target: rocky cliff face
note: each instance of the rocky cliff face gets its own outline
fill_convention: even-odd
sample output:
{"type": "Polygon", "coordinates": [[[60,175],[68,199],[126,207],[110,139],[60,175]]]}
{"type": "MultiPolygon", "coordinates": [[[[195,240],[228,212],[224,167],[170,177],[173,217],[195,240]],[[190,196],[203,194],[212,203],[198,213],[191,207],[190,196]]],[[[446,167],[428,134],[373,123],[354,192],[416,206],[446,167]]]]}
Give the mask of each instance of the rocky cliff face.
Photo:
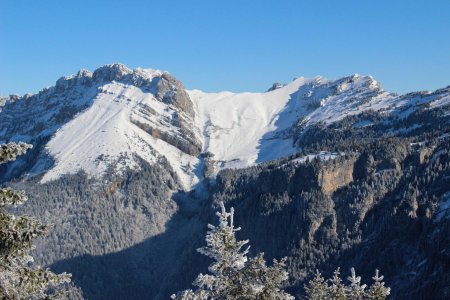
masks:
{"type": "Polygon", "coordinates": [[[190,99],[181,82],[180,82],[168,73],[164,73],[160,76],[152,80],[152,86],[155,90],[155,95],[156,99],[175,108],[170,120],[170,124],[180,129],[177,135],[169,134],[159,129],[159,126],[147,127],[141,124],[139,124],[147,129],[153,136],[157,136],[166,142],[178,148],[187,154],[195,156],[199,155],[202,150],[202,145],[196,132],[196,128],[194,126],[195,113],[192,101],[190,99]]]}
{"type": "Polygon", "coordinates": [[[343,163],[330,165],[322,168],[317,176],[318,178],[319,186],[321,187],[325,194],[331,194],[340,188],[349,185],[353,180],[353,172],[355,165],[356,158],[350,158],[343,163]]]}

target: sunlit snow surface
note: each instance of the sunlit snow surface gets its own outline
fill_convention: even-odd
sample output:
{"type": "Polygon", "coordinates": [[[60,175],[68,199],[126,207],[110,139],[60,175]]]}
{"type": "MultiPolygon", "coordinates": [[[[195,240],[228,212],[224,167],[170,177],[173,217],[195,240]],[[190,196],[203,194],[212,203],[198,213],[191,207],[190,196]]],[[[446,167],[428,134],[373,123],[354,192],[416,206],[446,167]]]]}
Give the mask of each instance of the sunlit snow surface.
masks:
{"type": "Polygon", "coordinates": [[[213,93],[205,93],[198,90],[188,91],[196,106],[198,113],[197,126],[201,129],[205,147],[203,151],[208,151],[214,154],[220,168],[234,168],[243,167],[289,155],[297,152],[288,131],[300,118],[304,118],[305,126],[319,122],[330,123],[335,122],[349,115],[358,114],[365,110],[389,106],[393,102],[394,97],[380,89],[378,84],[373,78],[356,75],[351,77],[351,83],[327,80],[321,76],[308,79],[301,77],[282,87],[273,91],[264,93],[233,93],[229,92],[213,93]],[[370,101],[364,102],[367,97],[370,101]]]}
{"type": "Polygon", "coordinates": [[[56,161],[55,165],[43,177],[42,182],[57,179],[61,174],[74,173],[81,169],[93,176],[103,174],[111,163],[115,164],[115,169],[122,170],[126,167],[137,168],[136,161],[132,155],[137,155],[151,163],[156,162],[156,154],[163,154],[169,161],[186,187],[195,184],[198,179],[191,173],[182,171],[188,164],[197,165],[198,159],[184,153],[177,148],[153,137],[132,123],[133,119],[140,118],[140,108],[144,105],[151,106],[163,112],[166,107],[156,107],[161,103],[156,101],[151,93],[145,93],[140,89],[130,85],[114,82],[103,86],[102,92],[95,98],[92,106],[78,115],[71,121],[63,126],[48,143],[46,148],[49,153],[56,161]]]}
{"type": "Polygon", "coordinates": [[[198,90],[188,91],[196,107],[197,113],[197,125],[201,130],[203,138],[204,150],[213,153],[220,163],[219,167],[224,168],[249,166],[257,162],[275,159],[296,152],[291,139],[278,137],[274,134],[289,128],[298,118],[306,113],[303,103],[299,102],[288,107],[290,100],[296,102],[295,95],[300,86],[314,80],[301,78],[284,87],[267,93],[233,93],[229,92],[213,93],[205,93],[198,90]]]}

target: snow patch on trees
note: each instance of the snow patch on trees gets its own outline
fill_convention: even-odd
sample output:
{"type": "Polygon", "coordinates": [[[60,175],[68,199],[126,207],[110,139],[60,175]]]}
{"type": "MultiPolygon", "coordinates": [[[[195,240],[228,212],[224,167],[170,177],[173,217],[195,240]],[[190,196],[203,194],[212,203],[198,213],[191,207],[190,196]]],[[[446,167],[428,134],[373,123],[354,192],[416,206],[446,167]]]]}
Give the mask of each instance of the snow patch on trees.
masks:
{"type": "Polygon", "coordinates": [[[374,278],[373,276],[372,278],[374,282],[368,289],[366,284],[361,284],[361,277],[356,275],[355,269],[351,267],[351,275],[347,277],[349,284],[345,285],[340,276],[339,267],[334,273],[332,278],[327,280],[322,277],[321,273],[317,270],[313,279],[309,281],[307,285],[305,285],[306,299],[309,300],[327,300],[331,299],[336,300],[364,300],[368,299],[379,300],[385,300],[390,294],[390,288],[385,286],[383,281],[384,277],[379,275],[379,270],[376,270],[374,278]]]}

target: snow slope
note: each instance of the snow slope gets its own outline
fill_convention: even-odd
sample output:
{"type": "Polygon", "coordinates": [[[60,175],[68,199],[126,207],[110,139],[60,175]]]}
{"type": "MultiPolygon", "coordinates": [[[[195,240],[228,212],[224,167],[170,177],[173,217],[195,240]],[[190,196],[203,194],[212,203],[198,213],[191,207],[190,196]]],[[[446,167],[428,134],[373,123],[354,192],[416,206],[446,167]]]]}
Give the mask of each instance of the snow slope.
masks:
{"type": "Polygon", "coordinates": [[[131,121],[141,118],[140,108],[145,104],[163,113],[166,107],[161,103],[155,100],[151,93],[145,93],[137,87],[117,82],[113,82],[102,87],[102,91],[94,100],[92,106],[78,115],[71,121],[58,130],[46,147],[47,151],[56,161],[55,166],[46,173],[41,182],[57,179],[61,174],[74,173],[82,169],[92,176],[96,176],[105,172],[112,163],[118,171],[126,167],[133,168],[138,168],[133,156],[136,155],[151,163],[156,162],[158,154],[163,153],[177,172],[186,188],[196,183],[196,178],[193,173],[183,171],[187,164],[198,164],[198,159],[184,153],[177,148],[159,139],[153,137],[136,125],[131,121]]]}
{"type": "Polygon", "coordinates": [[[195,105],[197,113],[197,125],[201,130],[203,138],[204,151],[213,153],[221,168],[240,167],[251,165],[257,162],[274,159],[297,152],[292,144],[292,140],[276,136],[270,133],[287,129],[295,122],[298,117],[306,113],[306,110],[300,102],[293,110],[286,106],[296,91],[303,85],[315,79],[299,78],[282,88],[266,93],[233,93],[229,92],[213,93],[207,93],[197,90],[187,91],[195,105]],[[281,120],[280,115],[283,111],[287,113],[281,120]]]}
{"type": "Polygon", "coordinates": [[[229,92],[213,93],[207,93],[197,90],[188,91],[191,98],[194,102],[197,110],[197,126],[202,130],[204,150],[213,153],[221,168],[245,167],[260,162],[271,160],[292,154],[299,150],[294,147],[289,131],[298,120],[302,119],[305,126],[319,122],[330,123],[338,121],[348,115],[358,114],[365,110],[372,109],[378,110],[389,105],[396,98],[383,90],[373,78],[355,75],[335,81],[331,81],[319,76],[311,79],[300,77],[290,83],[265,93],[233,93],[229,92]]]}

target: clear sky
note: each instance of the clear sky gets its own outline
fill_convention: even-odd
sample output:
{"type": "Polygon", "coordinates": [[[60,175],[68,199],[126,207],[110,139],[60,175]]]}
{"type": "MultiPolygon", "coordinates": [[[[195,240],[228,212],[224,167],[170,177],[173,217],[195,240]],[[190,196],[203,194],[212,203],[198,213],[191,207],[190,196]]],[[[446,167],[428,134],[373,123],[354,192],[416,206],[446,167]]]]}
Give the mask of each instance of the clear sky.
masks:
{"type": "Polygon", "coordinates": [[[156,68],[168,71],[183,82],[188,89],[198,88],[207,91],[264,91],[274,82],[290,82],[294,77],[323,75],[328,78],[336,78],[356,73],[374,76],[389,91],[401,93],[417,90],[432,90],[450,85],[450,0],[390,0],[386,1],[344,0],[294,0],[290,1],[236,0],[175,1],[167,0],[151,1],[125,0],[121,1],[77,0],[72,1],[54,0],[0,0],[0,95],[33,93],[53,84],[60,76],[73,74],[83,67],[92,70],[104,64],[120,62],[130,67],[156,68]]]}

